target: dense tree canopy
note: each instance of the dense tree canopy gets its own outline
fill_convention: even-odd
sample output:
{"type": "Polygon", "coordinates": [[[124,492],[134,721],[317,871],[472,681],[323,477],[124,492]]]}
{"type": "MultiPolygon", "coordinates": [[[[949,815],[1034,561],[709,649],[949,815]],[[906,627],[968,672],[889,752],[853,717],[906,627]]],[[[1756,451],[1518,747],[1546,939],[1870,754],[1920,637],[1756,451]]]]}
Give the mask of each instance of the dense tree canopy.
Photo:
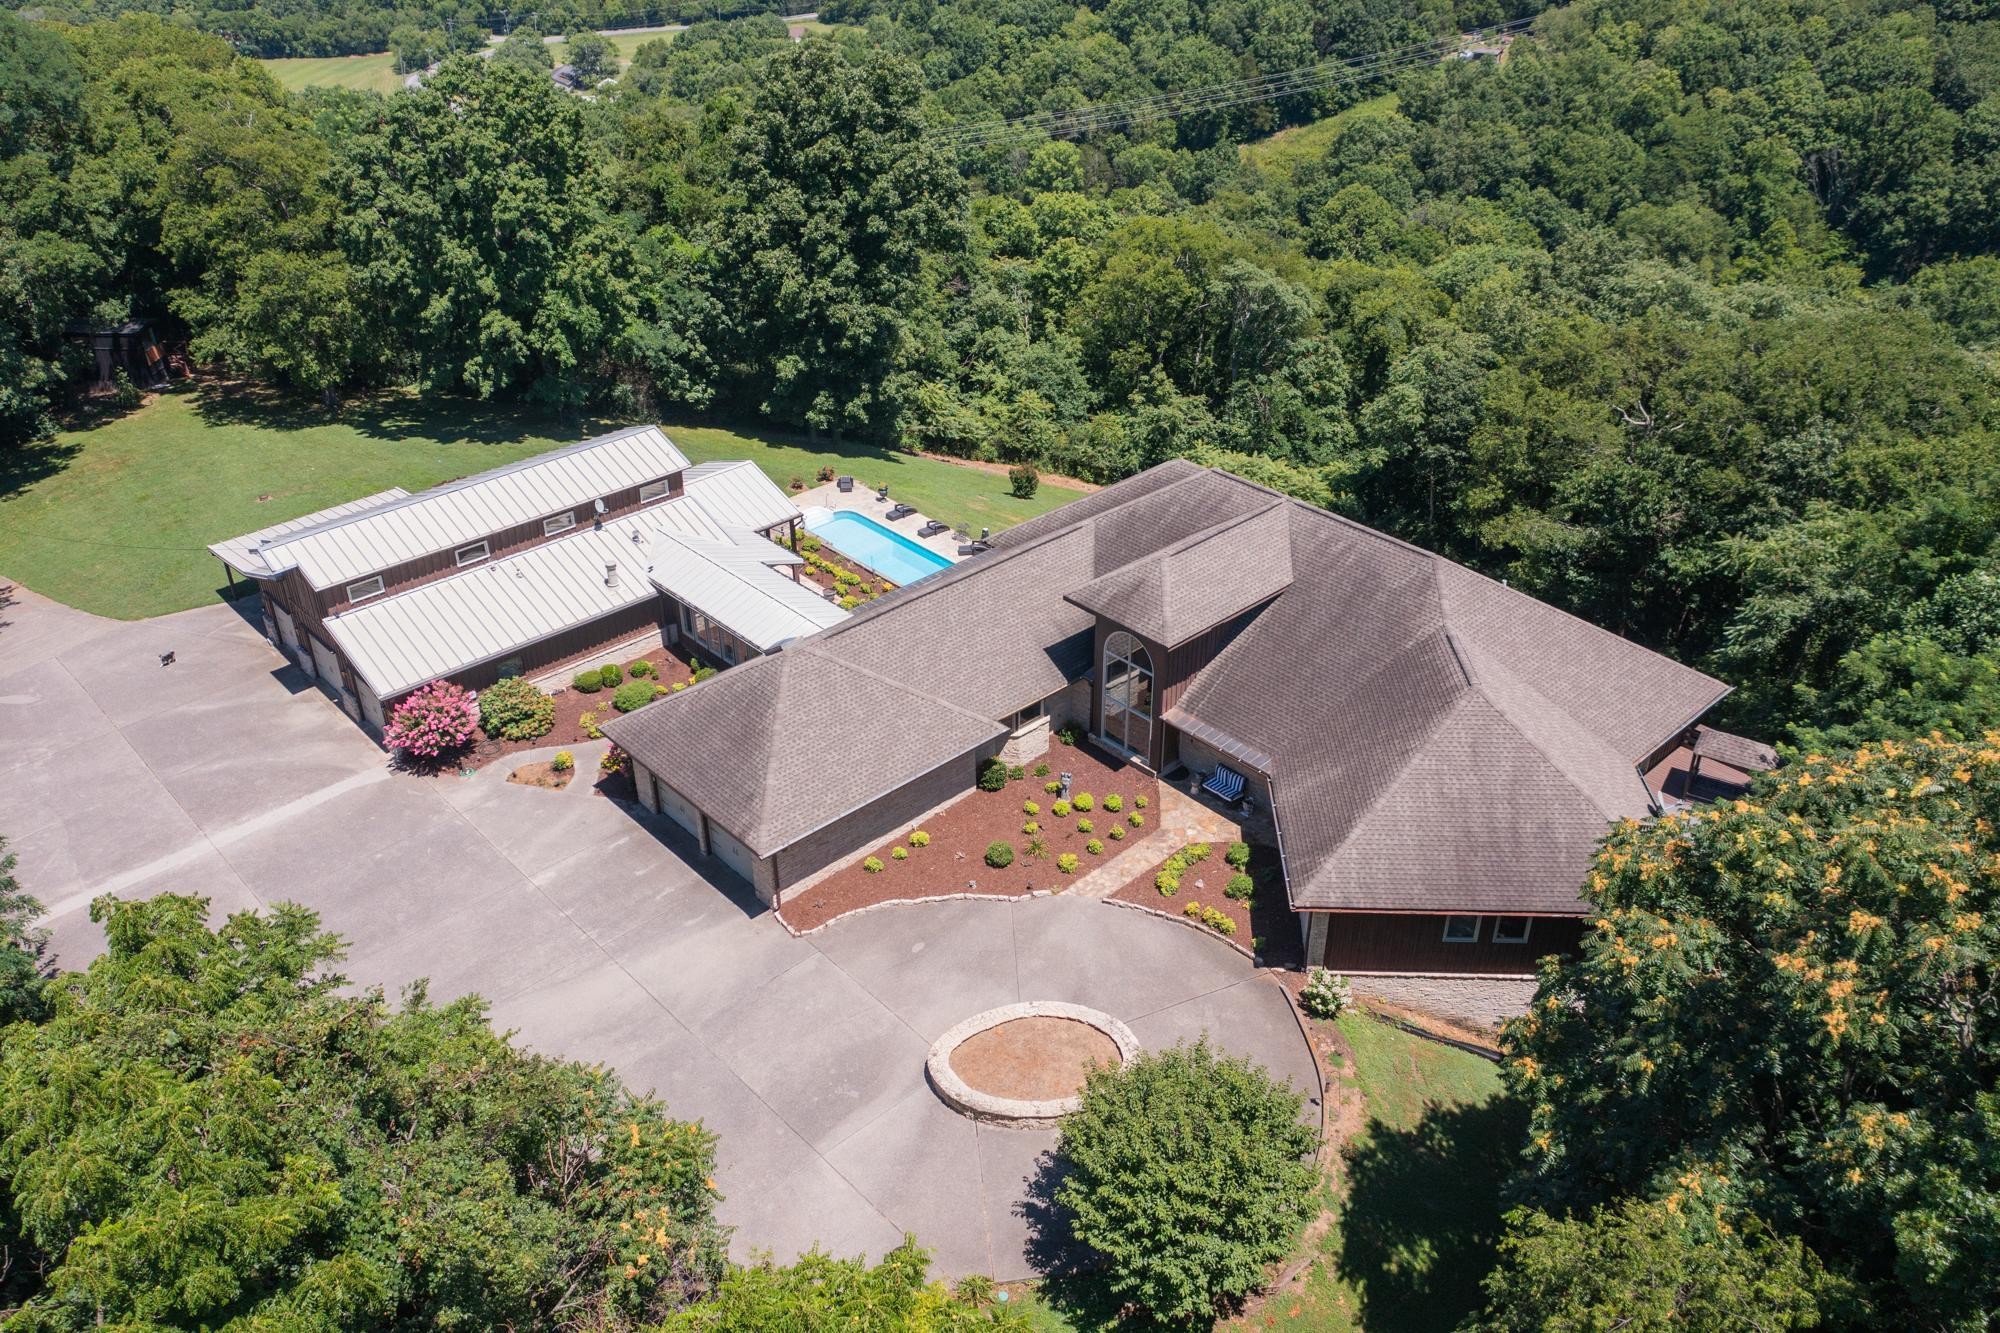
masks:
{"type": "Polygon", "coordinates": [[[105,927],[109,953],[52,984],[46,1020],[8,1028],[0,1045],[0,1222],[20,1328],[284,1326],[293,1328],[538,1327],[616,1329],[655,1323],[709,1290],[723,1272],[721,1234],[713,1219],[713,1138],[697,1126],[668,1119],[659,1103],[630,1095],[608,1073],[516,1052],[488,1028],[480,1001],[432,1006],[419,988],[394,1010],[379,993],[341,994],[335,943],[302,908],[239,915],[211,931],[202,898],[164,896],[140,904],[104,899],[92,911],[105,927]]]}
{"type": "Polygon", "coordinates": [[[1533,1012],[1510,1027],[1512,1083],[1532,1107],[1526,1187],[1551,1208],[1583,1208],[1627,1198],[1651,1199],[1717,1238],[1753,1215],[1804,1244],[1871,1298],[1881,1325],[1981,1328],[2000,1300],[2000,1011],[1994,962],[2000,931],[2000,732],[1970,742],[1892,741],[1803,759],[1760,781],[1747,798],[1623,828],[1606,842],[1587,889],[1598,916],[1578,959],[1548,962],[1533,1012]]]}

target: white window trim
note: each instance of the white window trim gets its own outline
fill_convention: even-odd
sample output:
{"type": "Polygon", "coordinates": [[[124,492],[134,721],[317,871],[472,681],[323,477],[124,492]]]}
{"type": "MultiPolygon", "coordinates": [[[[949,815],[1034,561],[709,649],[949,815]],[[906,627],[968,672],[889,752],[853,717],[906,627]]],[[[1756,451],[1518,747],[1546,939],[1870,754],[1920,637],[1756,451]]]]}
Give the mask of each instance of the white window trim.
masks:
{"type": "Polygon", "coordinates": [[[489,542],[483,540],[454,550],[454,559],[457,567],[463,567],[489,559],[491,555],[489,542]],[[477,554],[468,556],[468,553],[477,551],[477,554]]]}
{"type": "Polygon", "coordinates": [[[576,519],[573,510],[561,514],[553,515],[544,519],[543,526],[544,536],[551,536],[570,530],[576,526],[576,519]]]}
{"type": "Polygon", "coordinates": [[[669,498],[671,487],[669,478],[643,484],[639,490],[639,499],[641,504],[648,504],[669,498]]]}
{"type": "Polygon", "coordinates": [[[1510,918],[1496,917],[1491,939],[1494,944],[1520,945],[1528,943],[1532,932],[1533,919],[1526,917],[1511,918],[1522,922],[1521,933],[1517,936],[1506,936],[1501,933],[1501,923],[1510,918]]]}
{"type": "Polygon", "coordinates": [[[385,590],[385,583],[382,576],[378,575],[346,585],[348,603],[357,603],[381,595],[385,590]],[[356,590],[367,588],[372,584],[372,590],[363,592],[356,590]]]}
{"type": "Polygon", "coordinates": [[[1451,914],[1446,916],[1442,938],[1443,942],[1454,944],[1478,944],[1483,928],[1483,918],[1477,915],[1467,914],[1451,914]],[[1469,920],[1474,923],[1472,936],[1467,937],[1453,936],[1452,931],[1453,923],[1469,920]]]}

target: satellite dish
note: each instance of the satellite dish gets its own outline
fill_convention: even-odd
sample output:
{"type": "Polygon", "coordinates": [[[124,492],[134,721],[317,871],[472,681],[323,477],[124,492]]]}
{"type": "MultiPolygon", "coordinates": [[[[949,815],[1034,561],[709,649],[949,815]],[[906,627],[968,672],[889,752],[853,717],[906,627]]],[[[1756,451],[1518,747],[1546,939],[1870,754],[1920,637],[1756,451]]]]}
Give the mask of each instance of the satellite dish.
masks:
{"type": "Polygon", "coordinates": [[[596,514],[602,515],[608,511],[603,498],[599,498],[594,501],[594,510],[596,514]]]}

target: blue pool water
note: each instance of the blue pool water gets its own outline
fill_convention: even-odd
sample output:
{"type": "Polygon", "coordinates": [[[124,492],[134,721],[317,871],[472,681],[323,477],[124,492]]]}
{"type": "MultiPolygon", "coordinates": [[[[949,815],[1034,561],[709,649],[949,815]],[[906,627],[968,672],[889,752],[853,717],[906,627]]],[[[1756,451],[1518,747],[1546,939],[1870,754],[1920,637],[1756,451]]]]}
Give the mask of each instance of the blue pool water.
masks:
{"type": "Polygon", "coordinates": [[[834,511],[823,515],[809,516],[806,525],[810,531],[844,555],[894,583],[905,586],[950,567],[951,561],[862,514],[849,511],[834,511]]]}

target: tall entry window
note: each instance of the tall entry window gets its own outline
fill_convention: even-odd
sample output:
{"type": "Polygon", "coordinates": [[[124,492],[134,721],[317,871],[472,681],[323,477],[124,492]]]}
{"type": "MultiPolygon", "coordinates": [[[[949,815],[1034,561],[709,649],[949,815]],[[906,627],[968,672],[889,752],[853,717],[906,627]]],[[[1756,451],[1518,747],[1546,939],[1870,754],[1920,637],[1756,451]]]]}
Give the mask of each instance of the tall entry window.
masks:
{"type": "Polygon", "coordinates": [[[1120,630],[1106,639],[1102,669],[1101,738],[1113,748],[1143,756],[1149,754],[1154,716],[1154,670],[1148,653],[1136,636],[1120,630]]]}

